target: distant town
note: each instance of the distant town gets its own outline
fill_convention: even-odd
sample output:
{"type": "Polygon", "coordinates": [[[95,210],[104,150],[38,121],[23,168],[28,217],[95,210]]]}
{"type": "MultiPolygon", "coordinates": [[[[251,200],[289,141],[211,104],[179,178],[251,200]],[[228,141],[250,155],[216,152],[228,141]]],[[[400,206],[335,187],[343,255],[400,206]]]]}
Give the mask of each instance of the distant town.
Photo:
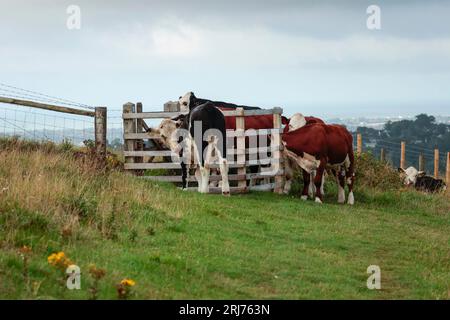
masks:
{"type": "MultiPolygon", "coordinates": [[[[355,131],[359,127],[366,127],[376,129],[382,129],[385,124],[390,121],[393,122],[404,120],[414,120],[416,116],[403,116],[391,117],[385,116],[387,117],[353,117],[347,118],[343,117],[339,118],[332,118],[326,119],[326,123],[333,123],[345,125],[350,131],[355,131]]],[[[437,115],[435,118],[437,123],[442,123],[450,125],[450,116],[441,116],[437,115]]]]}

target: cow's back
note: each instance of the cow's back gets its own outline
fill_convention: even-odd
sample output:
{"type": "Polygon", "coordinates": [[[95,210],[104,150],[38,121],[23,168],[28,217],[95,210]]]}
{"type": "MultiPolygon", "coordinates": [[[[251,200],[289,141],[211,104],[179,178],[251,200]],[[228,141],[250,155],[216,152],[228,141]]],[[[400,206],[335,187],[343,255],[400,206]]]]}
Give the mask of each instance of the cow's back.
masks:
{"type": "MultiPolygon", "coordinates": [[[[252,116],[244,116],[245,129],[256,129],[254,130],[263,129],[268,129],[273,128],[273,115],[256,115],[252,116]]],[[[226,129],[231,130],[236,130],[236,116],[229,116],[225,117],[226,129]]],[[[220,111],[235,111],[236,109],[231,108],[219,107],[220,111]]]]}
{"type": "Polygon", "coordinates": [[[353,158],[353,138],[349,131],[345,127],[338,125],[323,125],[327,132],[328,157],[331,164],[335,164],[343,162],[347,158],[345,157],[353,158]]]}
{"type": "Polygon", "coordinates": [[[285,144],[286,148],[298,155],[303,157],[303,152],[314,156],[318,159],[326,155],[328,151],[327,146],[327,140],[325,127],[323,125],[316,124],[306,125],[293,131],[282,133],[282,139],[285,144]]]}
{"type": "Polygon", "coordinates": [[[329,164],[340,164],[347,160],[353,161],[353,138],[346,128],[338,125],[329,125],[317,123],[313,123],[292,131],[285,133],[283,133],[282,138],[285,143],[287,148],[298,155],[302,155],[303,152],[313,155],[318,159],[325,156],[329,164]]]}

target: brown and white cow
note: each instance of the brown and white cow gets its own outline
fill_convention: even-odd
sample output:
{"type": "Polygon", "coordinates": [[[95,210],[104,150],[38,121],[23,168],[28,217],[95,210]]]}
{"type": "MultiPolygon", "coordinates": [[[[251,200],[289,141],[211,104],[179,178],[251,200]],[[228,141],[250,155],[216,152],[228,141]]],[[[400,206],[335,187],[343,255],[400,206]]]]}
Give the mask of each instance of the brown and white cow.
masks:
{"type": "MultiPolygon", "coordinates": [[[[319,118],[311,116],[304,116],[300,113],[295,113],[290,119],[283,117],[283,123],[285,126],[282,133],[286,133],[295,130],[309,124],[319,123],[320,124],[326,124],[323,120],[319,118]]],[[[289,158],[285,158],[285,182],[283,190],[283,193],[289,194],[292,185],[292,181],[294,177],[294,168],[298,167],[294,161],[289,158]]],[[[315,175],[315,171],[310,173],[309,181],[308,194],[313,198],[315,191],[315,187],[313,182],[315,175]]],[[[325,173],[322,177],[321,192],[323,196],[324,193],[324,187],[325,173]]],[[[304,171],[302,175],[305,175],[304,171]]]]}
{"type": "Polygon", "coordinates": [[[321,190],[322,178],[326,168],[330,168],[335,175],[338,182],[338,203],[345,203],[345,185],[347,184],[349,191],[348,200],[348,204],[354,204],[353,186],[354,182],[354,167],[353,138],[346,128],[338,125],[310,124],[289,132],[283,133],[282,138],[285,147],[283,153],[303,169],[304,187],[302,193],[302,198],[307,199],[309,182],[311,172],[316,171],[314,179],[315,189],[315,201],[321,203],[323,199],[321,190]]]}
{"type": "Polygon", "coordinates": [[[304,116],[303,114],[299,113],[295,113],[289,119],[287,118],[286,117],[282,124],[286,124],[283,130],[284,133],[295,130],[309,124],[317,123],[324,124],[326,123],[321,119],[316,117],[310,116],[304,116]]]}

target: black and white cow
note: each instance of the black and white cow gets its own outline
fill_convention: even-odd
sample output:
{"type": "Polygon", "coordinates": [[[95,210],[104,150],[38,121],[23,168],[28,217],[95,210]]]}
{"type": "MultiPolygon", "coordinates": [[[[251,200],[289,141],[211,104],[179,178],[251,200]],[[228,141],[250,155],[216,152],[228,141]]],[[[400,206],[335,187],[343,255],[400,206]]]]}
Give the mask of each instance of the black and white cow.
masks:
{"type": "Polygon", "coordinates": [[[447,190],[445,182],[441,179],[436,179],[433,177],[426,175],[424,171],[419,171],[415,168],[411,166],[406,169],[398,168],[402,178],[405,185],[413,185],[416,190],[433,193],[447,190]]]}
{"type": "Polygon", "coordinates": [[[218,160],[222,179],[222,195],[230,195],[230,191],[228,179],[228,163],[226,157],[226,139],[225,118],[221,111],[215,107],[212,103],[208,102],[191,109],[187,115],[183,115],[173,119],[164,119],[157,129],[149,128],[150,132],[158,134],[162,143],[172,151],[180,156],[182,173],[182,186],[185,190],[188,185],[188,168],[190,164],[198,164],[195,174],[198,182],[198,191],[202,193],[209,193],[209,185],[210,167],[212,163],[218,160]]]}
{"type": "Polygon", "coordinates": [[[193,92],[189,92],[184,95],[179,97],[180,112],[187,112],[200,105],[210,102],[216,107],[220,109],[223,108],[230,108],[234,109],[238,108],[242,108],[245,110],[258,110],[262,108],[256,107],[245,106],[219,101],[214,101],[206,99],[197,98],[193,92]]]}
{"type": "Polygon", "coordinates": [[[441,179],[436,179],[430,176],[421,176],[423,177],[418,177],[415,186],[416,189],[421,191],[430,192],[432,193],[444,191],[446,190],[446,186],[445,182],[441,179]]]}

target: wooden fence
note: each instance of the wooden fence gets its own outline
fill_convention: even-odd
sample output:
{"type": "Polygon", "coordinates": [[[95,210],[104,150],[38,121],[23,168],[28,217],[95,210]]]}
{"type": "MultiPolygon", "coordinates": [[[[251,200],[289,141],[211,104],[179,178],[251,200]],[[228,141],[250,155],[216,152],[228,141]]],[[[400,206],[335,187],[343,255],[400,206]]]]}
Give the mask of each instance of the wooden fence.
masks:
{"type": "MultiPolygon", "coordinates": [[[[230,189],[231,193],[243,193],[249,190],[272,190],[281,194],[284,180],[283,161],[281,154],[282,147],[281,138],[281,120],[282,108],[276,108],[265,110],[247,110],[239,109],[222,112],[227,117],[236,116],[236,130],[227,130],[227,141],[234,140],[233,148],[227,148],[227,155],[230,170],[229,177],[231,185],[230,189]],[[245,116],[273,115],[273,129],[245,130],[245,116]],[[256,148],[252,148],[246,145],[246,140],[256,136],[258,140],[265,136],[271,135],[270,146],[256,148]],[[260,170],[256,173],[247,172],[248,167],[258,165],[260,170]],[[258,157],[259,152],[267,152],[267,158],[258,157]],[[253,183],[257,181],[262,182],[258,185],[253,183]]],[[[145,178],[160,181],[181,182],[181,175],[175,171],[181,169],[179,161],[174,162],[170,160],[178,158],[169,150],[148,150],[144,141],[159,138],[147,132],[148,127],[144,119],[155,119],[172,118],[183,113],[174,111],[150,112],[143,112],[141,103],[128,103],[123,105],[124,151],[125,163],[124,168],[141,174],[143,170],[165,169],[165,175],[145,176],[145,178]],[[144,162],[144,156],[154,160],[163,160],[160,162],[144,162]]],[[[210,181],[216,181],[221,180],[221,175],[210,175],[210,181]]],[[[216,193],[221,192],[219,187],[212,187],[209,192],[216,193]]],[[[195,176],[189,175],[189,183],[197,183],[195,176]]],[[[211,168],[217,168],[218,164],[213,164],[211,168]]]]}
{"type": "MultiPolygon", "coordinates": [[[[405,169],[406,167],[406,148],[407,150],[406,142],[402,141],[400,144],[400,160],[399,167],[405,169]]],[[[435,148],[434,151],[434,164],[433,171],[434,178],[439,179],[439,165],[440,153],[439,149],[435,148]]],[[[446,168],[445,179],[448,185],[450,182],[450,152],[446,152],[446,168]]],[[[418,158],[419,166],[418,171],[425,171],[425,162],[423,153],[420,153],[418,158]]],[[[362,135],[357,133],[357,144],[356,148],[357,150],[357,154],[361,154],[362,150],[362,135]]],[[[380,160],[385,162],[385,152],[384,148],[380,148],[380,160]]]]}

